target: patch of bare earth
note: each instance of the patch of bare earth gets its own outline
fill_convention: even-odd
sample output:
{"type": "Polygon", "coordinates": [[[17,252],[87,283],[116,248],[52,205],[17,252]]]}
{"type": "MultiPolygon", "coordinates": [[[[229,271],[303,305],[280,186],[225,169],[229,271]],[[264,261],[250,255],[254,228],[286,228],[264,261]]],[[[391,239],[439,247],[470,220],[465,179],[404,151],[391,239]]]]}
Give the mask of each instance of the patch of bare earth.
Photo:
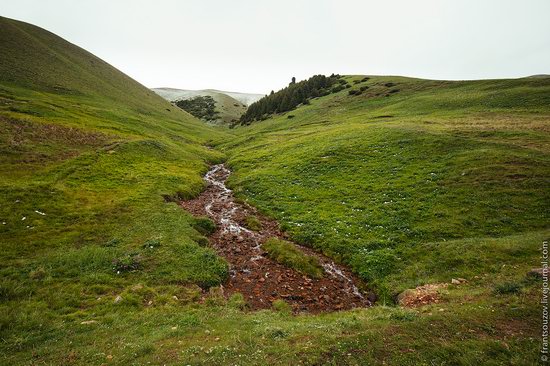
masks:
{"type": "Polygon", "coordinates": [[[251,206],[236,202],[232,193],[224,184],[231,171],[220,164],[215,166],[204,177],[208,185],[205,191],[197,198],[182,202],[181,206],[193,214],[209,216],[219,227],[210,237],[210,242],[214,249],[230,263],[230,276],[224,287],[224,292],[227,297],[236,292],[243,294],[250,308],[255,309],[270,308],[274,300],[281,299],[290,304],[295,312],[325,312],[370,306],[375,299],[373,294],[364,294],[358,288],[359,281],[350,271],[308,248],[298,246],[304,253],[317,257],[322,265],[325,272],[322,278],[318,279],[311,278],[293,269],[284,266],[267,257],[261,246],[264,241],[272,237],[287,239],[284,233],[280,230],[277,222],[261,215],[251,206]],[[244,225],[245,220],[250,214],[255,216],[261,221],[261,228],[258,232],[247,229],[244,225]]]}
{"type": "Polygon", "coordinates": [[[436,304],[441,302],[441,296],[440,291],[450,285],[446,283],[436,283],[434,284],[428,284],[411,289],[406,290],[401,293],[398,297],[398,302],[401,306],[406,307],[414,308],[423,306],[431,304],[436,304]]]}

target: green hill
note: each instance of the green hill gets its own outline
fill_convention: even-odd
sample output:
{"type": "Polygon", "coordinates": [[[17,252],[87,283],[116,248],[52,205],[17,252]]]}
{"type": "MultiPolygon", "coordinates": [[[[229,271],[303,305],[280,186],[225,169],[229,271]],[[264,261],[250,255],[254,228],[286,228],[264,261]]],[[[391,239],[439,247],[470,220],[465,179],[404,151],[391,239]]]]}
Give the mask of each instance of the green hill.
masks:
{"type": "Polygon", "coordinates": [[[0,347],[2,364],[128,365],[133,364],[236,364],[240,365],[491,364],[529,365],[538,363],[540,340],[540,280],[526,273],[540,265],[541,245],[549,236],[550,79],[542,77],[525,79],[452,82],[393,77],[343,76],[350,87],[308,100],[309,104],[230,130],[211,127],[185,113],[91,54],[38,27],[0,17],[0,347]],[[207,289],[224,282],[230,269],[206,244],[197,220],[173,202],[200,193],[208,164],[226,160],[233,171],[229,181],[239,198],[278,220],[291,238],[347,264],[380,295],[376,307],[324,314],[291,315],[284,310],[249,312],[237,296],[226,301],[207,289]],[[407,308],[395,304],[416,287],[427,285],[438,289],[407,308]]]}
{"type": "MultiPolygon", "coordinates": [[[[428,279],[419,274],[409,279],[401,278],[393,271],[415,265],[415,256],[420,255],[422,244],[475,237],[496,237],[549,228],[550,191],[546,189],[550,175],[550,137],[548,133],[548,118],[550,114],[550,78],[457,82],[424,80],[398,77],[377,77],[349,76],[344,79],[354,87],[324,97],[312,99],[310,104],[266,120],[253,122],[252,126],[236,129],[237,137],[220,145],[230,157],[229,164],[236,170],[230,179],[237,192],[254,204],[280,220],[297,241],[317,248],[350,265],[369,282],[378,282],[389,295],[428,279]],[[378,257],[391,259],[391,263],[372,264],[378,257]],[[359,95],[352,92],[362,89],[359,95]]],[[[442,280],[449,272],[442,268],[428,275],[442,280]]],[[[531,243],[535,249],[542,243],[531,243]]],[[[536,266],[535,261],[525,266],[536,266]]]]}
{"type": "Polygon", "coordinates": [[[201,90],[188,90],[169,88],[153,88],[152,90],[167,100],[173,102],[180,100],[186,100],[198,97],[212,97],[215,102],[215,110],[217,113],[214,123],[226,125],[231,125],[236,124],[239,119],[247,109],[247,103],[258,99],[262,97],[261,95],[244,93],[228,92],[211,89],[201,90]]]}
{"type": "MultiPolygon", "coordinates": [[[[525,356],[537,353],[537,341],[529,341],[526,334],[536,335],[539,315],[537,281],[526,276],[530,269],[540,267],[541,245],[549,237],[550,195],[548,188],[550,173],[550,78],[528,78],[509,80],[457,81],[433,81],[400,77],[346,76],[344,80],[352,87],[323,97],[310,99],[308,104],[234,130],[237,136],[218,145],[229,157],[228,164],[234,171],[229,181],[238,196],[279,220],[293,240],[315,248],[347,264],[366,281],[377,288],[381,303],[393,303],[401,291],[430,283],[449,283],[452,278],[466,278],[469,285],[448,287],[445,303],[425,308],[415,313],[418,318],[404,328],[416,328],[423,338],[408,358],[388,350],[384,357],[388,364],[423,363],[430,359],[443,363],[442,353],[459,364],[468,364],[476,351],[488,362],[487,349],[495,347],[495,357],[513,363],[509,350],[525,356]],[[497,333],[505,323],[526,325],[509,332],[506,344],[516,343],[515,348],[500,349],[497,333]],[[481,323],[497,332],[487,340],[478,343],[469,336],[477,331],[467,328],[481,323]],[[426,334],[423,327],[434,318],[447,323],[445,329],[426,334]],[[484,308],[494,311],[488,319],[484,308]]],[[[401,327],[392,337],[404,340],[401,327]]],[[[362,353],[351,364],[361,364],[362,353]]],[[[361,347],[370,348],[367,340],[361,347]]]]}
{"type": "MultiPolygon", "coordinates": [[[[227,264],[210,249],[196,243],[202,236],[193,228],[194,220],[174,203],[165,203],[165,197],[186,197],[197,193],[204,187],[201,177],[210,162],[218,161],[222,155],[203,146],[212,138],[223,136],[186,113],[174,107],[157,95],[91,54],[38,27],[5,18],[0,18],[0,219],[0,278],[2,351],[3,363],[17,364],[47,334],[68,335],[60,324],[70,318],[78,325],[83,314],[107,314],[112,303],[97,300],[111,294],[119,294],[139,283],[146,284],[145,290],[155,295],[150,299],[171,303],[176,295],[183,301],[197,293],[198,285],[205,287],[221,283],[227,275],[227,264]],[[147,250],[147,243],[154,243],[155,250],[147,250]],[[130,268],[139,269],[126,274],[122,272],[130,268]]],[[[134,307],[135,296],[124,295],[123,307],[134,307]]]]}

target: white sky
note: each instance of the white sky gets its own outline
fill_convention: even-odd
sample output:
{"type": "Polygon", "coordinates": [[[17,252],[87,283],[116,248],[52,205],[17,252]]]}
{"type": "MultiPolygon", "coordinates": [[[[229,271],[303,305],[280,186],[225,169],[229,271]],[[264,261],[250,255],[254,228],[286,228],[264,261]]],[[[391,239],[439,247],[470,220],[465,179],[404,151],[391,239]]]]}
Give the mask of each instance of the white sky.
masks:
{"type": "Polygon", "coordinates": [[[550,72],[550,0],[263,0],[0,0],[0,15],[32,23],[47,29],[88,50],[149,87],[173,87],[187,89],[213,88],[234,91],[265,93],[286,86],[293,75],[299,80],[318,73],[403,75],[437,79],[468,79],[518,77],[550,72]]]}

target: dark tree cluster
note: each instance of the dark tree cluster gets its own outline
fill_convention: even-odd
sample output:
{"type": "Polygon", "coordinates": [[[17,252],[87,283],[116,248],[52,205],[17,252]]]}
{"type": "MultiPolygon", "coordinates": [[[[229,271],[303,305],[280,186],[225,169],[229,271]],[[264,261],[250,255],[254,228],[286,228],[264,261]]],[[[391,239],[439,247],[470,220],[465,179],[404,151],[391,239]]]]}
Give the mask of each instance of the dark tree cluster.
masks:
{"type": "Polygon", "coordinates": [[[250,105],[245,113],[241,116],[240,121],[242,125],[250,124],[253,121],[264,119],[273,114],[286,112],[294,109],[301,104],[309,104],[310,99],[326,95],[342,90],[347,86],[347,82],[338,75],[333,74],[329,77],[322,75],[316,75],[308,79],[299,82],[293,77],[289,86],[276,92],[272,92],[256,102],[250,105]]]}
{"type": "Polygon", "coordinates": [[[186,111],[196,117],[206,121],[213,121],[217,119],[218,112],[215,109],[216,101],[210,96],[197,96],[190,99],[176,101],[175,104],[180,108],[186,111]]]}

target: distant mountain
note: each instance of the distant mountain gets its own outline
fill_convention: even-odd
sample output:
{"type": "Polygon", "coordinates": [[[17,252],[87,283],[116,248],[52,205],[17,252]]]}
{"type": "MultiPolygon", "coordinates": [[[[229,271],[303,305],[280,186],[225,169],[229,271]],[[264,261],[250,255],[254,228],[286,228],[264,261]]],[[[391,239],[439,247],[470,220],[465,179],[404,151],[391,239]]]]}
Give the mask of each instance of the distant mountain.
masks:
{"type": "Polygon", "coordinates": [[[175,102],[174,101],[190,99],[199,96],[209,96],[213,98],[216,103],[216,108],[219,118],[215,121],[219,123],[230,124],[238,120],[240,117],[246,110],[249,105],[262,98],[265,95],[246,93],[221,91],[213,89],[197,90],[189,90],[170,88],[153,88],[152,90],[159,95],[169,101],[175,102]]]}

